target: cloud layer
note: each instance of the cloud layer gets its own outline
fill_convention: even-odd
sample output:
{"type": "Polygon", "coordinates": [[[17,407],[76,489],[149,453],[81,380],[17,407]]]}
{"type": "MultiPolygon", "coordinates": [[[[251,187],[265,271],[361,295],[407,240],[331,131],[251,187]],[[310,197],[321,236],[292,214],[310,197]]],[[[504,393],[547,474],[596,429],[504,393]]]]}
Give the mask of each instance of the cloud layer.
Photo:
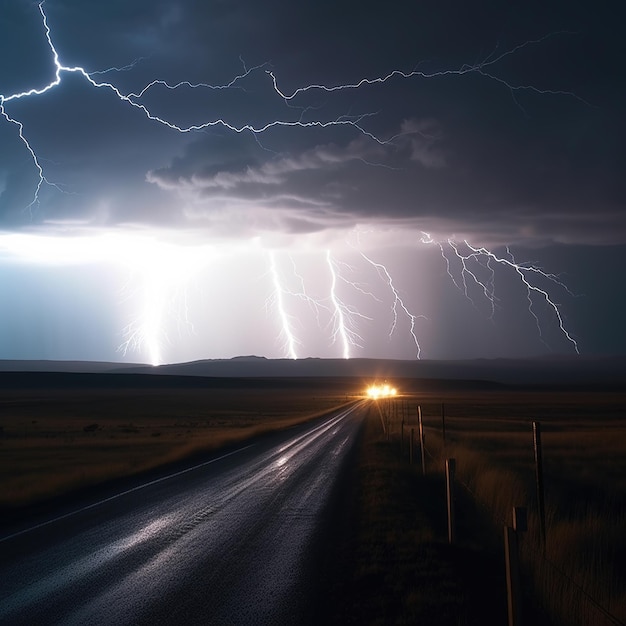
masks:
{"type": "MultiPolygon", "coordinates": [[[[0,219],[4,228],[73,220],[94,225],[137,224],[199,229],[234,238],[260,232],[295,235],[360,225],[409,228],[491,244],[624,243],[626,239],[623,121],[624,84],[618,80],[616,54],[623,48],[599,13],[579,2],[565,14],[549,9],[538,18],[532,7],[503,9],[494,2],[470,17],[462,4],[381,11],[369,6],[355,14],[346,4],[304,5],[296,11],[277,1],[263,7],[245,2],[110,4],[95,9],[67,0],[45,4],[53,43],[64,67],[83,66],[97,82],[109,82],[123,94],[132,94],[133,107],[106,87],[94,88],[81,74],[63,73],[60,84],[46,94],[5,102],[0,128],[4,148],[0,160],[0,219]],[[19,134],[19,122],[41,165],[47,182],[33,204],[38,172],[19,134]],[[181,133],[146,117],[145,112],[180,127],[204,126],[201,131],[181,133]],[[471,20],[463,29],[443,16],[453,14],[471,20]]],[[[0,54],[21,60],[2,76],[4,98],[29,88],[40,88],[54,79],[54,66],[37,7],[10,3],[7,20],[14,28],[0,46],[0,54]]]]}

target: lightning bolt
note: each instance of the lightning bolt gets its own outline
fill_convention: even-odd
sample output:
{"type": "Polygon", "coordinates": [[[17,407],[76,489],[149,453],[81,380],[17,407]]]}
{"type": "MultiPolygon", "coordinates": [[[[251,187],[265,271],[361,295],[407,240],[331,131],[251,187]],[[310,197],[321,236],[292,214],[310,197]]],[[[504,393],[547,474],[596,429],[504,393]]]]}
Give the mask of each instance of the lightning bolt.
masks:
{"type": "MultiPolygon", "coordinates": [[[[235,133],[249,132],[255,137],[275,127],[300,128],[327,128],[333,126],[347,126],[380,144],[392,143],[400,134],[384,139],[367,130],[364,122],[374,114],[344,115],[334,119],[305,119],[313,107],[296,107],[296,99],[308,92],[320,91],[328,94],[382,84],[395,80],[430,79],[473,74],[498,83],[508,90],[516,104],[522,109],[516,95],[522,92],[573,97],[588,104],[572,92],[539,88],[531,85],[513,83],[497,74],[497,66],[506,59],[532,46],[539,46],[548,39],[568,33],[553,33],[538,39],[527,41],[502,52],[497,48],[479,62],[449,69],[427,71],[417,68],[409,71],[395,70],[374,78],[361,78],[351,83],[338,85],[309,84],[288,92],[280,88],[278,79],[267,63],[248,68],[242,59],[243,71],[227,82],[217,85],[202,82],[153,80],[137,91],[125,92],[102,76],[131,70],[143,59],[136,59],[127,65],[90,72],[81,66],[64,65],[54,43],[43,1],[38,6],[47,44],[54,64],[53,78],[46,85],[11,94],[0,94],[0,116],[16,129],[19,139],[30,156],[37,179],[30,201],[26,207],[30,212],[38,204],[42,186],[47,185],[63,191],[62,187],[48,178],[22,120],[8,110],[11,104],[27,98],[36,98],[58,87],[66,74],[80,75],[94,89],[107,91],[151,121],[179,133],[191,133],[219,126],[235,133]],[[301,114],[294,119],[274,119],[262,124],[233,124],[222,117],[184,125],[154,113],[145,102],[147,94],[160,88],[173,91],[203,89],[213,90],[242,89],[245,78],[262,71],[269,77],[269,87],[291,110],[298,108],[301,114]]],[[[560,288],[567,289],[558,277],[531,265],[516,262],[509,250],[506,257],[500,257],[486,248],[448,239],[442,242],[434,241],[425,233],[422,242],[438,245],[449,276],[455,284],[476,307],[470,292],[477,287],[489,304],[492,320],[498,303],[495,293],[495,266],[510,269],[526,290],[528,307],[543,342],[543,330],[535,303],[538,298],[553,312],[561,332],[578,353],[578,344],[566,327],[557,302],[534,279],[542,279],[560,288]],[[455,274],[452,263],[461,267],[460,274],[455,274]]],[[[273,288],[270,300],[278,312],[286,354],[295,360],[300,343],[294,332],[294,319],[287,312],[287,297],[296,297],[314,308],[319,323],[320,312],[329,312],[332,342],[339,344],[344,358],[350,358],[352,349],[362,347],[363,339],[357,331],[359,320],[370,319],[340,298],[338,286],[340,281],[363,294],[372,295],[357,283],[349,281],[342,273],[340,265],[328,249],[324,257],[330,277],[329,293],[325,300],[309,295],[292,259],[293,272],[300,282],[300,289],[292,292],[283,285],[274,252],[269,252],[269,267],[273,288]]],[[[177,266],[168,255],[168,260],[177,271],[170,273],[158,259],[152,259],[153,267],[143,273],[143,312],[125,328],[121,353],[145,346],[153,363],[163,361],[163,344],[167,337],[162,331],[168,300],[167,293],[183,274],[188,276],[200,264],[196,258],[177,266]]],[[[391,293],[392,320],[389,337],[395,333],[400,315],[406,316],[417,359],[422,355],[416,329],[417,320],[426,318],[411,312],[401,296],[387,267],[361,252],[362,259],[374,268],[391,293]]]]}
{"type": "MultiPolygon", "coordinates": [[[[473,254],[465,256],[460,253],[458,245],[454,240],[448,239],[448,245],[452,250],[456,258],[460,261],[461,267],[461,278],[463,285],[463,291],[467,299],[477,308],[475,301],[470,296],[467,281],[468,276],[482,291],[483,295],[490,305],[490,313],[489,318],[493,320],[495,312],[496,300],[494,292],[494,287],[495,273],[493,268],[490,264],[493,257],[473,254]],[[476,272],[470,268],[470,260],[481,266],[487,268],[489,275],[486,280],[479,278],[476,272]]],[[[441,252],[446,260],[447,266],[448,274],[452,275],[450,271],[450,264],[448,259],[444,252],[443,246],[440,245],[441,252]]]]}
{"type": "Polygon", "coordinates": [[[282,335],[284,339],[287,353],[291,359],[297,359],[296,347],[299,343],[295,337],[291,327],[292,325],[290,318],[285,308],[284,297],[287,292],[282,286],[276,264],[275,253],[270,250],[269,255],[270,271],[274,288],[273,293],[270,298],[274,303],[277,309],[282,328],[282,335]]]}
{"type": "Polygon", "coordinates": [[[393,298],[392,305],[392,311],[393,317],[390,329],[389,336],[391,338],[397,326],[398,320],[398,308],[405,314],[409,321],[410,326],[409,331],[416,349],[416,357],[418,360],[421,356],[421,347],[415,331],[416,319],[427,319],[422,315],[417,316],[410,312],[395,286],[391,275],[386,267],[382,264],[374,261],[362,252],[361,253],[362,258],[375,268],[379,275],[386,283],[390,290],[393,298]]]}
{"type": "Polygon", "coordinates": [[[271,79],[274,90],[285,102],[293,101],[299,96],[311,91],[320,91],[331,93],[348,90],[356,90],[366,86],[380,85],[396,79],[430,79],[471,74],[477,74],[503,85],[511,94],[517,106],[523,110],[520,104],[515,97],[516,92],[528,91],[542,95],[565,96],[574,98],[589,106],[588,102],[573,92],[562,90],[542,89],[532,85],[512,83],[494,72],[494,68],[506,58],[512,56],[526,48],[539,45],[554,37],[574,34],[567,31],[557,31],[536,39],[525,41],[503,52],[498,51],[499,45],[483,59],[475,64],[463,64],[459,67],[433,71],[428,72],[417,68],[409,71],[395,69],[383,75],[371,78],[364,77],[352,83],[341,84],[337,85],[311,84],[297,88],[288,94],[279,87],[277,78],[272,70],[265,70],[271,79]]]}
{"type": "Polygon", "coordinates": [[[123,340],[117,349],[124,357],[130,351],[145,351],[152,366],[164,363],[163,348],[170,340],[164,329],[166,319],[174,317],[178,320],[180,332],[181,322],[190,332],[194,330],[190,320],[187,302],[187,285],[196,274],[216,258],[218,252],[206,246],[182,247],[151,239],[134,238],[127,240],[111,236],[107,240],[112,241],[119,255],[119,262],[129,268],[133,276],[128,280],[124,290],[131,297],[138,297],[141,303],[140,312],[122,331],[123,340]],[[133,287],[138,282],[139,287],[133,287]]]}
{"type": "Polygon", "coordinates": [[[364,113],[352,116],[346,115],[330,120],[313,119],[304,121],[304,111],[309,111],[312,107],[303,107],[299,119],[275,119],[258,126],[250,124],[235,125],[222,118],[205,120],[195,124],[181,125],[153,113],[141,100],[150,91],[158,86],[170,90],[177,90],[181,88],[219,90],[239,88],[238,84],[254,72],[265,71],[270,78],[274,92],[287,104],[306,92],[318,90],[328,93],[346,90],[355,90],[367,85],[383,84],[396,78],[405,80],[415,78],[429,79],[464,75],[473,73],[502,84],[513,94],[522,91],[531,91],[545,95],[566,95],[587,103],[575,94],[567,91],[540,89],[532,85],[513,84],[495,73],[494,69],[502,60],[519,52],[525,48],[538,45],[552,37],[569,33],[552,33],[541,38],[525,42],[503,52],[498,52],[498,48],[477,64],[464,64],[459,67],[428,72],[418,69],[408,71],[394,70],[382,76],[371,78],[362,78],[352,83],[330,86],[322,84],[312,84],[300,87],[289,93],[280,89],[276,75],[264,63],[248,68],[242,59],[243,72],[224,84],[216,85],[200,82],[180,81],[174,84],[161,79],[154,79],[138,91],[125,93],[112,83],[98,80],[94,77],[114,72],[122,72],[132,70],[143,58],[136,59],[127,65],[89,72],[84,67],[64,65],[55,46],[43,2],[38,4],[47,43],[55,68],[53,80],[41,87],[11,94],[0,94],[0,114],[9,123],[17,128],[19,137],[30,155],[38,176],[32,199],[27,206],[29,210],[39,202],[39,194],[44,183],[60,190],[59,185],[51,182],[46,176],[40,160],[27,136],[22,122],[7,111],[5,105],[24,98],[40,96],[60,85],[64,74],[80,74],[92,87],[110,91],[121,101],[136,109],[150,120],[180,133],[189,133],[219,126],[236,133],[249,132],[256,136],[274,127],[327,128],[331,126],[349,126],[380,144],[390,143],[401,135],[410,134],[416,131],[404,132],[384,140],[364,128],[361,122],[374,113],[364,113]]]}
{"type": "Polygon", "coordinates": [[[350,347],[361,347],[362,338],[356,330],[356,322],[355,317],[367,317],[360,313],[354,308],[344,303],[339,297],[337,293],[337,284],[340,274],[338,265],[332,256],[330,250],[326,251],[326,262],[331,276],[330,295],[330,300],[332,304],[333,313],[331,321],[332,323],[332,337],[334,342],[339,340],[341,342],[343,358],[350,359],[350,347]]]}
{"type": "Polygon", "coordinates": [[[125,357],[129,351],[140,351],[146,348],[150,364],[156,366],[163,363],[162,348],[163,344],[168,341],[168,337],[163,331],[163,323],[165,304],[165,291],[161,283],[155,275],[145,277],[143,285],[143,308],[138,318],[132,321],[122,330],[123,340],[117,350],[125,357]]]}
{"type": "Polygon", "coordinates": [[[173,91],[185,86],[191,89],[203,88],[215,90],[231,89],[253,72],[263,69],[267,64],[258,65],[248,69],[244,66],[244,71],[227,83],[220,85],[182,81],[172,84],[160,79],[153,80],[137,92],[124,93],[111,82],[97,80],[93,77],[115,71],[125,71],[132,68],[138,60],[122,68],[111,68],[90,72],[80,66],[70,66],[64,65],[54,44],[43,2],[38,4],[47,43],[51,53],[55,69],[53,80],[41,87],[11,94],[0,94],[0,114],[8,122],[17,127],[19,137],[29,153],[38,174],[38,179],[31,202],[26,207],[30,209],[39,202],[39,195],[43,184],[59,187],[47,179],[40,161],[32,144],[27,137],[22,122],[8,113],[5,106],[12,102],[31,97],[41,96],[60,85],[64,74],[79,74],[94,88],[107,90],[113,93],[119,100],[136,109],[150,120],[180,133],[189,133],[219,126],[236,133],[250,132],[257,135],[277,126],[309,128],[313,127],[326,128],[332,126],[351,126],[377,142],[382,143],[376,136],[363,128],[359,123],[370,114],[346,116],[331,120],[313,120],[309,121],[281,119],[276,119],[258,126],[250,124],[235,125],[222,118],[212,119],[189,125],[181,125],[155,114],[144,104],[140,101],[147,92],[158,85],[173,91]]]}
{"type": "Polygon", "coordinates": [[[311,296],[308,292],[304,278],[298,271],[295,260],[292,255],[289,255],[289,259],[291,263],[293,274],[297,280],[300,287],[298,291],[289,292],[291,296],[303,301],[313,310],[319,328],[321,325],[320,315],[323,310],[328,312],[329,310],[328,306],[318,298],[311,296]]]}
{"type": "Polygon", "coordinates": [[[525,289],[528,311],[534,320],[541,341],[548,347],[544,339],[543,327],[535,307],[535,299],[542,301],[554,315],[560,332],[579,355],[579,345],[566,327],[559,305],[546,289],[540,288],[535,279],[544,280],[562,289],[572,296],[574,295],[557,275],[547,272],[536,266],[526,263],[517,262],[509,248],[506,248],[508,257],[502,257],[485,247],[475,247],[465,240],[460,243],[449,238],[445,243],[433,240],[428,233],[423,233],[422,243],[438,245],[446,264],[447,272],[457,288],[475,305],[469,294],[466,276],[470,278],[481,290],[484,297],[489,303],[491,310],[491,318],[493,319],[497,302],[494,294],[495,284],[495,276],[494,265],[512,270],[525,289]],[[452,251],[455,258],[460,262],[461,268],[460,283],[455,277],[452,271],[449,259],[445,252],[445,244],[452,251]],[[469,266],[472,262],[488,269],[488,278],[482,278],[469,266]],[[461,244],[466,248],[464,253],[460,248],[461,244]]]}
{"type": "Polygon", "coordinates": [[[297,359],[296,346],[300,344],[293,331],[294,316],[288,313],[287,297],[305,302],[314,312],[318,327],[322,328],[321,317],[322,313],[329,317],[326,327],[330,329],[330,343],[340,345],[342,358],[350,359],[352,348],[363,348],[363,339],[357,330],[359,320],[372,320],[353,305],[346,303],[338,294],[338,283],[343,283],[363,294],[374,297],[370,292],[364,289],[361,285],[346,278],[341,271],[342,263],[333,257],[330,250],[325,251],[325,263],[330,276],[330,283],[327,295],[323,297],[311,295],[307,290],[303,276],[299,273],[294,258],[289,255],[292,273],[298,283],[299,289],[293,290],[286,286],[278,269],[275,252],[269,252],[269,264],[273,287],[272,292],[266,303],[268,307],[276,308],[281,325],[281,335],[284,341],[286,353],[293,359],[297,359]]]}

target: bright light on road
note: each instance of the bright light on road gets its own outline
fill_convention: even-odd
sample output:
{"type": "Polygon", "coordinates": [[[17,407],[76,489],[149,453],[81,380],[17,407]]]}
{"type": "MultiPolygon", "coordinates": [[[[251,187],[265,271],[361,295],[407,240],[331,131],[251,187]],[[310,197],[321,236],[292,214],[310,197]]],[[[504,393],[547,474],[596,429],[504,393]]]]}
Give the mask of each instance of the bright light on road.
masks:
{"type": "Polygon", "coordinates": [[[394,396],[397,394],[397,390],[388,384],[384,384],[382,385],[371,385],[367,390],[367,394],[369,398],[373,399],[384,398],[394,396]]]}

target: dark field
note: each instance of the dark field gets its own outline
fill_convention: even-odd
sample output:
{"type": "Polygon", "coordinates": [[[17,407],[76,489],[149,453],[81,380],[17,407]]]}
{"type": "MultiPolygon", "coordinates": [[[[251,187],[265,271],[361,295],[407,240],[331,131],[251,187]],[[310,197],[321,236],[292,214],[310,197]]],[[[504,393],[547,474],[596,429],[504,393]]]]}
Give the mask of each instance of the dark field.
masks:
{"type": "Polygon", "coordinates": [[[217,449],[261,434],[307,420],[346,402],[358,391],[353,383],[319,379],[298,381],[207,379],[150,376],[98,375],[23,375],[15,376],[11,389],[5,374],[0,395],[0,508],[12,508],[177,461],[196,454],[217,449]]]}
{"type": "MultiPolygon", "coordinates": [[[[502,526],[510,522],[512,506],[528,507],[530,528],[521,538],[524,595],[528,613],[536,624],[618,624],[626,622],[626,392],[611,390],[528,388],[464,381],[399,380],[393,381],[401,393],[396,399],[372,402],[364,436],[342,505],[343,526],[338,526],[335,592],[339,609],[333,623],[388,623],[471,624],[506,623],[503,595],[502,526]],[[452,552],[447,546],[442,471],[445,457],[457,459],[459,544],[452,552]],[[542,551],[538,529],[532,427],[535,420],[542,425],[547,528],[546,551],[542,551]],[[413,466],[408,463],[408,438],[411,427],[417,431],[417,405],[421,406],[425,423],[428,476],[422,476],[417,445],[413,466]],[[445,443],[442,436],[442,403],[445,410],[445,443]],[[404,424],[404,447],[399,446],[402,419],[404,424]]],[[[312,418],[361,396],[370,381],[357,378],[222,379],[103,374],[20,377],[0,383],[0,506],[6,510],[171,463],[312,418]]]]}
{"type": "Polygon", "coordinates": [[[502,546],[503,525],[512,525],[512,507],[527,507],[529,516],[528,531],[519,537],[523,581],[528,604],[532,605],[533,623],[585,625],[622,624],[626,621],[626,540],[623,530],[626,525],[626,393],[559,388],[555,390],[535,388],[526,389],[456,390],[445,392],[427,390],[410,396],[407,407],[381,406],[382,411],[392,415],[389,444],[399,450],[400,422],[404,414],[405,443],[412,425],[416,430],[416,404],[421,405],[426,429],[426,445],[429,474],[441,476],[445,458],[456,458],[459,508],[460,545],[479,545],[492,552],[502,546]],[[539,530],[532,421],[540,421],[542,433],[543,483],[545,487],[546,543],[544,552],[539,530]],[[467,518],[487,518],[492,530],[482,520],[479,527],[471,529],[472,519],[464,519],[462,502],[466,503],[467,518]],[[445,442],[443,438],[442,404],[445,417],[445,442]]]}

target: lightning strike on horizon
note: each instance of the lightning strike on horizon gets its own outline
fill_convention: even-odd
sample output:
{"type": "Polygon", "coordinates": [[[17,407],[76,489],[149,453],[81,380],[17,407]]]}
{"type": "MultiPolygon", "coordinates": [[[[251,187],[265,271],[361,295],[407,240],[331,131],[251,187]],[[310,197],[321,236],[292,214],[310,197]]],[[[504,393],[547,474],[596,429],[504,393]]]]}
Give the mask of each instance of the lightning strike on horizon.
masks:
{"type": "Polygon", "coordinates": [[[124,356],[130,351],[147,353],[151,364],[155,366],[164,363],[163,347],[171,341],[165,329],[165,322],[173,317],[177,320],[180,334],[182,324],[190,333],[195,331],[189,315],[187,296],[188,283],[194,275],[215,259],[215,250],[203,246],[197,247],[183,247],[168,245],[162,242],[141,239],[127,242],[122,247],[116,246],[120,252],[120,260],[132,273],[124,289],[127,294],[127,299],[140,299],[139,314],[122,329],[123,340],[116,350],[124,356]]]}
{"type": "Polygon", "coordinates": [[[146,350],[150,364],[154,366],[163,364],[162,345],[169,340],[163,330],[163,322],[165,303],[165,294],[158,277],[153,276],[146,279],[143,286],[143,306],[140,315],[134,320],[130,322],[122,330],[123,341],[116,350],[125,357],[129,351],[138,352],[146,350]]]}
{"type": "Polygon", "coordinates": [[[273,290],[267,301],[268,306],[276,305],[281,323],[281,335],[285,340],[285,350],[290,357],[296,359],[296,346],[302,343],[295,338],[292,328],[294,316],[289,315],[286,297],[304,302],[311,308],[314,313],[318,327],[324,330],[321,320],[321,313],[328,314],[329,320],[326,328],[330,327],[330,344],[340,343],[342,357],[348,359],[351,355],[351,348],[362,348],[363,339],[357,331],[358,319],[371,321],[371,318],[361,312],[354,306],[346,303],[338,296],[338,282],[343,282],[359,292],[378,300],[375,296],[358,284],[347,279],[340,271],[340,262],[334,258],[329,249],[325,253],[325,262],[330,275],[330,285],[326,296],[315,296],[310,294],[306,286],[304,278],[298,271],[293,255],[288,255],[291,266],[291,271],[298,283],[299,288],[295,290],[285,286],[277,266],[276,255],[273,251],[269,253],[273,290]]]}
{"type": "MultiPolygon", "coordinates": [[[[587,103],[572,92],[543,89],[530,85],[513,84],[497,74],[495,68],[498,63],[528,47],[538,45],[550,38],[564,33],[553,33],[538,39],[527,41],[503,52],[497,48],[480,62],[455,68],[428,72],[417,68],[411,71],[394,70],[384,75],[339,85],[312,84],[299,87],[290,93],[280,90],[276,74],[264,63],[248,68],[242,59],[243,71],[224,84],[193,83],[185,80],[173,83],[160,79],[153,80],[137,91],[125,93],[111,82],[104,82],[93,78],[110,73],[131,71],[142,59],[137,59],[125,66],[90,72],[80,66],[63,65],[54,43],[43,2],[38,4],[48,46],[54,65],[54,78],[45,86],[7,95],[0,93],[0,115],[17,129],[18,137],[30,155],[37,177],[31,200],[26,207],[29,211],[38,203],[42,186],[47,185],[62,190],[59,184],[50,181],[21,121],[5,107],[10,103],[43,95],[61,84],[64,74],[79,74],[94,88],[107,90],[150,120],[179,133],[189,133],[219,126],[235,133],[250,132],[255,137],[275,127],[326,128],[333,126],[348,126],[379,144],[389,144],[400,135],[383,140],[363,127],[363,121],[373,114],[345,115],[332,120],[315,119],[305,121],[305,111],[313,111],[314,107],[302,107],[298,119],[274,119],[258,126],[250,124],[235,125],[222,118],[211,119],[188,125],[182,125],[152,112],[142,100],[148,92],[160,88],[173,91],[203,89],[213,90],[244,89],[242,82],[253,73],[263,71],[269,76],[273,90],[290,109],[296,108],[292,102],[299,96],[311,91],[330,93],[383,84],[394,79],[430,79],[474,74],[501,84],[509,90],[516,104],[521,107],[515,96],[516,92],[529,91],[544,95],[565,95],[587,103]]],[[[466,241],[462,242],[470,252],[461,252],[458,242],[448,239],[445,243],[451,251],[451,255],[446,254],[443,242],[435,242],[426,233],[422,243],[437,243],[446,264],[447,272],[453,282],[476,307],[469,293],[468,279],[481,289],[491,308],[490,318],[494,317],[496,305],[494,265],[512,269],[526,289],[529,313],[534,317],[540,338],[543,342],[542,324],[534,307],[533,295],[540,297],[556,316],[560,330],[578,353],[578,345],[566,328],[558,305],[548,292],[532,282],[531,277],[535,274],[562,288],[566,288],[557,277],[532,266],[517,263],[508,249],[509,258],[500,258],[486,248],[472,246],[466,241]],[[450,256],[462,266],[458,282],[452,269],[450,256]],[[483,279],[480,268],[489,276],[483,279]]],[[[326,262],[331,280],[328,299],[317,299],[309,295],[292,259],[293,271],[301,286],[300,291],[290,291],[282,285],[273,251],[268,253],[274,293],[270,297],[278,312],[286,351],[290,358],[296,359],[299,342],[293,331],[293,320],[287,312],[285,296],[292,296],[307,302],[315,310],[318,323],[320,310],[327,310],[331,315],[332,341],[340,343],[343,357],[350,358],[351,348],[362,347],[363,338],[356,332],[357,318],[371,319],[340,299],[337,293],[337,282],[342,280],[361,293],[375,297],[359,285],[348,280],[341,274],[337,263],[327,249],[326,262]]],[[[144,312],[124,329],[124,340],[119,349],[124,353],[146,346],[152,363],[162,363],[163,325],[167,301],[166,292],[177,281],[191,273],[191,266],[184,266],[175,276],[146,273],[144,277],[144,312]]],[[[389,337],[395,332],[401,310],[409,322],[409,333],[416,348],[416,358],[421,358],[421,349],[416,330],[416,321],[425,317],[411,312],[400,295],[387,268],[361,252],[362,258],[374,268],[391,292],[393,317],[389,337]]]]}
{"type": "Polygon", "coordinates": [[[127,272],[126,280],[119,292],[119,303],[130,302],[140,313],[133,315],[121,331],[122,341],[116,350],[125,356],[130,352],[141,352],[146,354],[150,363],[156,365],[163,363],[163,346],[170,341],[164,329],[166,321],[176,317],[180,326],[184,325],[190,332],[194,331],[189,314],[187,298],[188,281],[218,256],[215,249],[208,246],[179,246],[149,237],[115,233],[84,237],[48,237],[35,234],[15,233],[8,234],[0,233],[0,252],[10,253],[11,257],[27,263],[45,262],[52,265],[65,266],[108,263],[127,272]],[[115,256],[111,257],[111,250],[115,250],[115,256]]]}
{"type": "Polygon", "coordinates": [[[465,276],[469,275],[480,289],[490,305],[491,311],[490,320],[495,316],[495,307],[498,301],[495,295],[495,271],[492,263],[511,270],[517,275],[525,290],[528,304],[528,311],[534,320],[540,340],[549,348],[544,338],[543,328],[539,315],[535,309],[533,294],[539,297],[554,314],[560,332],[572,346],[577,354],[580,354],[578,344],[566,327],[560,310],[560,306],[551,296],[548,291],[533,283],[531,277],[536,276],[564,290],[570,295],[574,295],[556,274],[547,272],[536,266],[526,263],[517,263],[509,247],[506,247],[508,258],[500,257],[486,247],[475,247],[466,240],[461,241],[469,252],[462,252],[459,247],[460,243],[450,239],[445,242],[461,264],[461,280],[463,288],[459,285],[452,272],[449,259],[445,252],[443,243],[435,240],[427,233],[423,233],[421,242],[425,244],[437,244],[446,263],[448,274],[457,288],[476,306],[468,292],[468,286],[465,276]],[[489,276],[487,280],[481,277],[469,268],[469,262],[474,262],[488,268],[489,276]]]}
{"type": "Polygon", "coordinates": [[[346,305],[337,295],[337,283],[338,273],[336,264],[331,255],[330,250],[326,250],[326,260],[331,277],[330,294],[330,299],[332,304],[333,312],[331,320],[333,326],[332,333],[333,342],[341,339],[343,359],[350,359],[350,346],[360,347],[362,339],[354,329],[353,315],[357,312],[346,305]]]}
{"type": "Polygon", "coordinates": [[[290,359],[297,360],[297,356],[296,347],[299,343],[294,334],[291,328],[291,321],[285,307],[284,298],[285,291],[281,284],[276,264],[275,253],[271,251],[268,253],[270,261],[270,271],[274,288],[273,292],[270,298],[277,308],[281,324],[281,333],[284,339],[286,351],[290,359]]]}
{"type": "Polygon", "coordinates": [[[389,337],[391,338],[397,326],[398,318],[398,306],[402,309],[409,321],[410,326],[409,331],[416,348],[416,358],[421,359],[421,347],[415,331],[416,319],[428,319],[423,315],[415,315],[410,312],[396,288],[391,275],[386,267],[382,264],[374,261],[362,252],[360,252],[362,258],[374,267],[379,275],[386,283],[392,293],[393,299],[392,307],[393,318],[389,333],[389,337]]]}

